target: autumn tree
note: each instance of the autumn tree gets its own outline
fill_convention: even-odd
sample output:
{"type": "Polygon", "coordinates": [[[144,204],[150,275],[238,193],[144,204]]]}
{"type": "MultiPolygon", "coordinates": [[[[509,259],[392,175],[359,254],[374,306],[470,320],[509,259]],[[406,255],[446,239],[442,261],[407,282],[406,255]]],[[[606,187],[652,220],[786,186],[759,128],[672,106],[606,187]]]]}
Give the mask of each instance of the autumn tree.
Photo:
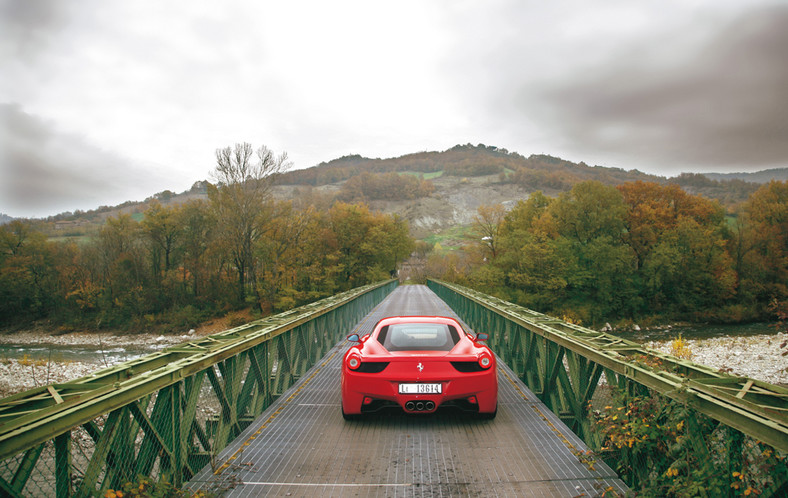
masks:
{"type": "Polygon", "coordinates": [[[337,253],[337,262],[342,280],[351,284],[348,288],[389,277],[398,262],[407,258],[414,247],[404,220],[390,217],[381,213],[372,213],[366,205],[353,205],[337,202],[328,213],[328,223],[331,231],[327,242],[337,253]]]}
{"type": "Polygon", "coordinates": [[[522,234],[532,231],[535,227],[536,221],[544,214],[546,210],[553,201],[553,199],[544,195],[541,191],[535,191],[525,200],[518,201],[514,207],[505,216],[501,226],[501,235],[506,236],[511,236],[517,233],[522,234]]]}
{"type": "Polygon", "coordinates": [[[314,215],[314,210],[309,207],[303,210],[294,209],[292,202],[276,202],[271,205],[274,211],[266,232],[266,236],[259,241],[256,247],[260,269],[260,276],[265,276],[267,281],[259,284],[266,289],[265,298],[277,309],[285,309],[294,305],[296,300],[291,298],[277,304],[277,293],[287,288],[293,293],[295,282],[296,254],[308,231],[312,227],[311,221],[314,215]]]}
{"type": "Polygon", "coordinates": [[[479,240],[475,241],[480,244],[485,248],[491,259],[495,259],[497,257],[501,226],[506,214],[506,208],[501,204],[493,205],[482,205],[478,207],[477,214],[473,220],[473,235],[479,240]]]}
{"type": "Polygon", "coordinates": [[[0,226],[0,320],[15,320],[26,317],[31,318],[38,318],[46,315],[47,310],[54,304],[58,282],[55,257],[52,244],[48,243],[44,235],[32,229],[28,223],[16,220],[6,225],[0,226]]]}
{"type": "Polygon", "coordinates": [[[173,252],[175,248],[175,244],[181,228],[176,224],[174,217],[174,209],[163,207],[159,202],[154,200],[144,214],[144,218],[140,225],[140,229],[148,244],[151,258],[151,268],[156,285],[160,288],[162,278],[171,268],[173,252]]]}
{"type": "Polygon", "coordinates": [[[213,243],[217,229],[216,219],[213,212],[204,201],[197,200],[183,204],[173,213],[174,221],[179,230],[176,240],[176,249],[180,256],[182,263],[181,272],[183,285],[189,288],[192,296],[197,300],[201,299],[213,274],[210,270],[220,265],[209,263],[209,254],[214,245],[213,243]]]}
{"type": "Polygon", "coordinates": [[[650,182],[638,182],[621,184],[617,188],[622,195],[626,207],[624,239],[637,255],[639,267],[643,265],[651,250],[657,243],[660,235],[677,227],[681,218],[686,217],[693,219],[701,225],[718,224],[723,220],[724,212],[719,204],[699,196],[694,196],[685,192],[677,184],[661,185],[650,182]]]}
{"type": "MultiPolygon", "coordinates": [[[[271,217],[270,200],[272,183],[275,175],[284,172],[290,165],[286,153],[277,156],[263,144],[256,152],[248,142],[216,150],[216,165],[213,175],[218,183],[209,187],[208,194],[217,219],[221,237],[228,243],[237,272],[239,302],[245,302],[248,282],[252,284],[256,293],[256,270],[257,264],[254,246],[264,234],[271,217]]],[[[257,295],[257,300],[259,305],[261,296],[257,295]]]]}
{"type": "Polygon", "coordinates": [[[740,214],[742,226],[737,234],[739,239],[738,266],[744,294],[762,303],[776,299],[782,301],[788,299],[788,182],[773,181],[757,190],[744,205],[740,214]]]}

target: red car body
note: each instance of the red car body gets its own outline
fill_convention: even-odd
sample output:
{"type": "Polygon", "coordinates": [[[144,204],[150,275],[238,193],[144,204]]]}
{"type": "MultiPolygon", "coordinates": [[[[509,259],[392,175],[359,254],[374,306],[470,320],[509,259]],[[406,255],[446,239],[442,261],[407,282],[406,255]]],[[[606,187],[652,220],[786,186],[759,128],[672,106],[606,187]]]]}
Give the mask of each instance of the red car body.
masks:
{"type": "Polygon", "coordinates": [[[377,323],[372,333],[360,338],[354,334],[347,338],[358,343],[349,348],[343,359],[341,377],[342,413],[346,420],[391,406],[398,406],[408,413],[432,413],[442,406],[453,406],[476,413],[483,418],[494,418],[497,412],[498,381],[495,356],[487,346],[480,343],[488,337],[482,333],[474,337],[465,332],[456,319],[445,317],[404,316],[384,318],[377,323]]]}

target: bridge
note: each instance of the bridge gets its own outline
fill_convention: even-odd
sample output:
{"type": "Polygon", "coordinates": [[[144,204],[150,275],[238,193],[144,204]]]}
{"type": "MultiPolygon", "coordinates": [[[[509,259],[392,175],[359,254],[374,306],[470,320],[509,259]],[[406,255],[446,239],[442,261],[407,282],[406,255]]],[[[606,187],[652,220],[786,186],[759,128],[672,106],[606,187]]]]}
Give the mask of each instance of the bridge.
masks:
{"type": "Polygon", "coordinates": [[[655,475],[691,475],[678,463],[691,460],[680,450],[671,462],[655,462],[625,444],[611,465],[627,470],[626,484],[599,456],[600,441],[589,413],[627,407],[612,407],[611,385],[632,398],[654,392],[678,401],[688,411],[684,448],[694,460],[726,465],[717,473],[727,478],[726,493],[739,494],[745,490],[735,485],[745,481],[763,496],[782,496],[788,487],[785,453],[788,449],[788,390],[754,380],[728,376],[708,368],[650,351],[635,343],[580,327],[450,284],[431,282],[426,286],[400,286],[391,281],[359,289],[107,369],[68,383],[43,387],[0,400],[0,496],[85,496],[139,482],[138,474],[191,490],[231,496],[613,496],[638,488],[655,475]],[[475,331],[491,333],[489,344],[499,357],[499,414],[494,421],[481,421],[447,410],[423,418],[394,412],[374,415],[360,421],[344,422],[339,411],[339,360],[348,345],[343,338],[353,331],[367,333],[380,317],[399,314],[454,315],[475,331]],[[765,474],[742,474],[755,456],[765,474]],[[709,448],[709,440],[725,442],[709,448]]]}

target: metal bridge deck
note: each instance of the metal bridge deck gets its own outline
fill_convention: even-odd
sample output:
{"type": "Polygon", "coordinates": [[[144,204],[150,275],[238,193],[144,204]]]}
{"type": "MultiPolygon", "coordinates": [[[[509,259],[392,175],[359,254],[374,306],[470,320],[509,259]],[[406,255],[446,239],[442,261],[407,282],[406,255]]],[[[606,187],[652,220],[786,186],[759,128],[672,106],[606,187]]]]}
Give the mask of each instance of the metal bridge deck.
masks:
{"type": "MultiPolygon", "coordinates": [[[[499,409],[496,419],[484,422],[454,411],[439,411],[431,416],[411,416],[390,412],[351,422],[344,421],[340,412],[340,361],[349,344],[343,341],[334,348],[215,459],[214,465],[198,473],[187,486],[193,490],[201,489],[235,497],[250,496],[530,496],[600,496],[609,487],[622,494],[626,488],[613,471],[600,461],[584,463],[587,447],[550,411],[542,404],[506,366],[499,362],[499,409]]],[[[457,315],[425,286],[400,286],[358,324],[356,332],[368,333],[381,317],[394,315],[457,315]]]]}

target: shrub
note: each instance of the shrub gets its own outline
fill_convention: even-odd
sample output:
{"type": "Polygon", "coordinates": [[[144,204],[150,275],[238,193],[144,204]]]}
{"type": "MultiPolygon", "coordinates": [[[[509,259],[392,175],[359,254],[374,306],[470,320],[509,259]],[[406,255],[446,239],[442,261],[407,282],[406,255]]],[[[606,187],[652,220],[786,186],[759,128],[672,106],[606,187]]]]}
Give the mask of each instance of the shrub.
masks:
{"type": "Polygon", "coordinates": [[[671,354],[676,357],[682,359],[691,360],[693,354],[688,342],[680,335],[671,342],[671,354]]]}

